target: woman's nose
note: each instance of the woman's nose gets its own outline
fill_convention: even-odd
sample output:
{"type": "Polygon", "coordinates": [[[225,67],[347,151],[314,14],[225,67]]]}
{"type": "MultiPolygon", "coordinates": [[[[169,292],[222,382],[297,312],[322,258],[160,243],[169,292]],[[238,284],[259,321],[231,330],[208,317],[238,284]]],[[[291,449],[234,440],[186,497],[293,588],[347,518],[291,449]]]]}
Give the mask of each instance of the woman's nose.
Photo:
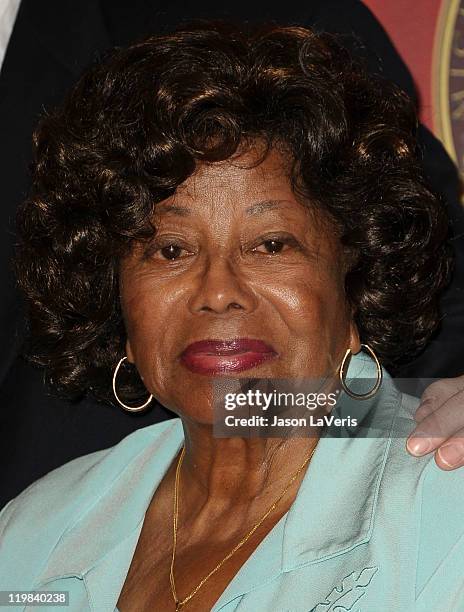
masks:
{"type": "Polygon", "coordinates": [[[240,275],[239,266],[225,257],[210,260],[197,278],[189,303],[190,310],[195,313],[206,312],[213,312],[217,314],[223,314],[232,310],[252,312],[256,305],[256,299],[246,280],[240,275]]]}

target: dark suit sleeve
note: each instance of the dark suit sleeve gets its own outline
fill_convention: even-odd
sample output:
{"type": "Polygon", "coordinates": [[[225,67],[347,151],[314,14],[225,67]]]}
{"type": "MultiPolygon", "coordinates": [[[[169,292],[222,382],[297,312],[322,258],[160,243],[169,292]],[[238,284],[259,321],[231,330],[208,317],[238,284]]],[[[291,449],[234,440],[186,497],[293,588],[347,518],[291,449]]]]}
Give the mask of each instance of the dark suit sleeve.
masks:
{"type": "Polygon", "coordinates": [[[74,458],[115,444],[136,429],[166,418],[170,415],[155,402],[148,413],[131,415],[115,407],[97,403],[90,398],[74,403],[51,396],[44,385],[42,372],[28,364],[21,356],[24,334],[24,315],[22,302],[16,289],[11,262],[14,245],[14,221],[17,207],[28,191],[32,144],[32,133],[40,115],[61,102],[65,93],[74,83],[84,68],[111,44],[97,0],[48,0],[44,3],[33,0],[22,0],[0,75],[0,151],[2,170],[0,217],[0,277],[2,285],[0,308],[0,450],[0,507],[38,478],[74,458]]]}
{"type": "Polygon", "coordinates": [[[309,26],[317,29],[342,35],[346,45],[357,56],[362,58],[371,72],[381,74],[386,78],[394,81],[412,97],[416,100],[416,93],[412,76],[382,26],[363,3],[355,0],[331,0],[323,1],[317,0],[309,3],[306,21],[309,26]]]}

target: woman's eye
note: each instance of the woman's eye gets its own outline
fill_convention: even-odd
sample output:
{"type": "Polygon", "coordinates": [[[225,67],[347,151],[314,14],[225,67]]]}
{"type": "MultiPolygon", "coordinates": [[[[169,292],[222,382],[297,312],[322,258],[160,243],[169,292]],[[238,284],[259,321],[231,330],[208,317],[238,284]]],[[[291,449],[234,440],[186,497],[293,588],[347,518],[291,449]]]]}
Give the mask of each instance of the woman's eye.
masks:
{"type": "Polygon", "coordinates": [[[175,259],[180,256],[181,252],[182,252],[182,248],[176,245],[169,245],[160,249],[160,251],[163,257],[170,260],[175,259]]]}
{"type": "Polygon", "coordinates": [[[269,253],[275,253],[279,252],[283,249],[284,245],[284,243],[280,241],[276,240],[268,240],[263,243],[263,245],[269,253]]]}
{"type": "Polygon", "coordinates": [[[176,244],[169,244],[164,246],[153,249],[153,255],[158,258],[171,261],[177,259],[187,251],[183,248],[176,244]]]}
{"type": "Polygon", "coordinates": [[[259,245],[252,250],[255,251],[270,254],[275,254],[281,252],[286,243],[281,240],[273,239],[269,239],[264,241],[259,245]]]}

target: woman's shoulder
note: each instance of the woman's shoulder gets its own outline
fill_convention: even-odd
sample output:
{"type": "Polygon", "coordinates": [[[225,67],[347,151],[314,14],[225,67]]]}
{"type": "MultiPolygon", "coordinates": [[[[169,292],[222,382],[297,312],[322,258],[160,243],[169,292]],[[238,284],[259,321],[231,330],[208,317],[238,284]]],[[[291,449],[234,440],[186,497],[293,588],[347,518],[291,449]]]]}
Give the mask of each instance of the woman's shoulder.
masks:
{"type": "MultiPolygon", "coordinates": [[[[464,506],[464,470],[460,469],[446,471],[439,468],[435,461],[435,453],[429,453],[420,457],[415,457],[409,454],[406,448],[407,438],[418,424],[414,419],[414,414],[420,402],[418,398],[401,392],[401,404],[391,431],[392,443],[389,457],[393,466],[392,477],[397,480],[401,480],[403,476],[410,475],[415,485],[416,494],[421,498],[421,514],[422,520],[427,520],[429,512],[437,515],[441,514],[440,508],[449,510],[450,515],[458,514],[460,518],[464,519],[464,515],[460,515],[461,510],[464,506]]],[[[464,520],[459,520],[459,525],[464,531],[464,520]]]]}
{"type": "Polygon", "coordinates": [[[141,428],[131,433],[113,446],[78,457],[51,471],[31,484],[17,496],[8,502],[0,513],[0,538],[19,530],[47,523],[47,530],[55,528],[58,532],[94,503],[109,486],[111,482],[120,478],[127,467],[142,453],[149,448],[149,453],[156,453],[158,442],[162,440],[165,446],[170,439],[177,440],[179,432],[179,419],[173,419],[141,428]]]}
{"type": "Polygon", "coordinates": [[[14,588],[29,589],[35,584],[50,561],[62,560],[58,565],[59,570],[68,565],[82,567],[86,563],[77,561],[78,555],[100,555],[113,539],[115,544],[138,523],[145,511],[156,484],[162,477],[182,443],[183,435],[180,419],[173,419],[136,430],[112,447],[94,452],[75,459],[52,471],[36,481],[6,505],[0,513],[0,566],[6,570],[0,573],[0,589],[14,588]],[[96,533],[103,528],[107,530],[105,536],[95,538],[96,533]],[[81,550],[75,550],[83,540],[87,544],[81,550]]]}
{"type": "Polygon", "coordinates": [[[454,609],[441,600],[432,603],[438,593],[447,593],[447,597],[453,598],[459,589],[461,599],[463,597],[464,577],[464,469],[445,471],[438,467],[433,454],[429,454],[421,477],[420,499],[419,538],[417,569],[417,591],[422,601],[433,609],[454,609]]]}
{"type": "Polygon", "coordinates": [[[420,402],[417,398],[402,393],[396,429],[392,441],[390,475],[387,486],[396,492],[395,501],[405,512],[411,512],[414,516],[414,523],[411,528],[417,533],[416,584],[416,591],[418,611],[436,609],[453,609],[453,598],[462,598],[462,590],[464,586],[464,484],[464,469],[446,471],[439,468],[435,461],[435,453],[430,453],[421,457],[412,457],[406,449],[406,438],[416,426],[413,416],[420,402]]]}
{"type": "Polygon", "coordinates": [[[388,503],[394,502],[395,507],[405,512],[414,513],[421,529],[421,539],[432,538],[444,546],[454,536],[464,533],[464,469],[444,470],[437,466],[434,452],[418,457],[410,455],[406,447],[408,437],[417,426],[414,415],[420,402],[419,398],[400,392],[398,408],[392,422],[387,418],[385,424],[388,428],[373,431],[381,437],[384,432],[389,439],[385,456],[385,469],[382,480],[382,491],[388,503]]]}

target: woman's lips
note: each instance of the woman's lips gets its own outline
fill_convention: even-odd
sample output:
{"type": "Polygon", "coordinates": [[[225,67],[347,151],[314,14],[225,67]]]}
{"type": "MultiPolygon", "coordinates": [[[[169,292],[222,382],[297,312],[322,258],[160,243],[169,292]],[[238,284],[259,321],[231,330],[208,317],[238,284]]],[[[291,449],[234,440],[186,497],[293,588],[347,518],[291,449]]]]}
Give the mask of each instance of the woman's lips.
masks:
{"type": "Polygon", "coordinates": [[[260,340],[244,338],[240,338],[232,340],[208,340],[195,342],[189,345],[180,355],[180,359],[184,366],[195,373],[213,375],[232,372],[239,372],[256,366],[267,360],[277,357],[277,353],[271,346],[260,340]]]}

